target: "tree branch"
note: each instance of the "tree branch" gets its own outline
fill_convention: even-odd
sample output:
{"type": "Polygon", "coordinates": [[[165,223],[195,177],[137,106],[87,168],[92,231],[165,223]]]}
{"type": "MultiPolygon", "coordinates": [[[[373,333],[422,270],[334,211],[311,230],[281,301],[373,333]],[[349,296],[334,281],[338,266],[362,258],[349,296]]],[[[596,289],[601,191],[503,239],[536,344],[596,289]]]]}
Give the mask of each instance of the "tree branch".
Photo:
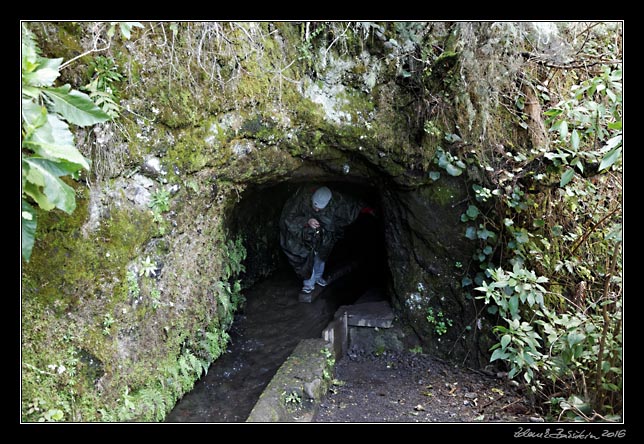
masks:
{"type": "Polygon", "coordinates": [[[594,61],[586,60],[577,60],[561,64],[557,64],[549,62],[540,58],[540,56],[526,52],[522,52],[521,54],[527,61],[536,63],[549,68],[560,69],[573,69],[586,68],[597,65],[604,64],[621,64],[623,60],[611,59],[602,59],[594,61]]]}

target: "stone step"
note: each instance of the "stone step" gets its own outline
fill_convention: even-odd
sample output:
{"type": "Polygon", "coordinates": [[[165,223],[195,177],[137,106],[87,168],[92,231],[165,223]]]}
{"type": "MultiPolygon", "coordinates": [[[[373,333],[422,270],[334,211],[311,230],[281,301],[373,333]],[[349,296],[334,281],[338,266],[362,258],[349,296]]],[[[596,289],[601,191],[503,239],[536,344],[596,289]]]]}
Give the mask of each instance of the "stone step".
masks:
{"type": "Polygon", "coordinates": [[[377,302],[368,302],[341,307],[346,315],[348,326],[390,328],[393,324],[394,314],[388,301],[379,301],[377,302]]]}
{"type": "Polygon", "coordinates": [[[322,332],[322,338],[330,343],[335,355],[335,360],[340,360],[346,353],[348,349],[348,329],[347,318],[346,313],[334,318],[322,332]]]}

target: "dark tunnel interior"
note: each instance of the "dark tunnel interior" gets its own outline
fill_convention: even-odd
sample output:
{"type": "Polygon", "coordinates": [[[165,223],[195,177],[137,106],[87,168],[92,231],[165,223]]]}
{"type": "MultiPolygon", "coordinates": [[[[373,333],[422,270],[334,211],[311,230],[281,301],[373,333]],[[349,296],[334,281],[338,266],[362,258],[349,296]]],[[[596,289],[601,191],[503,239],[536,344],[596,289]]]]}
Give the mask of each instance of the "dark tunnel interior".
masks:
{"type": "Polygon", "coordinates": [[[268,185],[256,185],[245,190],[240,197],[239,201],[232,210],[228,222],[229,235],[234,238],[241,236],[247,251],[247,256],[244,262],[245,272],[240,276],[243,287],[247,288],[262,279],[279,270],[289,270],[296,276],[279,244],[279,222],[283,206],[287,200],[301,186],[308,187],[327,186],[334,192],[338,192],[358,198],[375,211],[374,215],[362,214],[350,225],[345,228],[343,237],[336,243],[327,263],[325,276],[350,263],[356,265],[352,273],[354,279],[364,279],[368,287],[375,287],[385,291],[388,275],[381,196],[378,188],[360,182],[341,180],[326,180],[324,181],[291,181],[268,185]]]}

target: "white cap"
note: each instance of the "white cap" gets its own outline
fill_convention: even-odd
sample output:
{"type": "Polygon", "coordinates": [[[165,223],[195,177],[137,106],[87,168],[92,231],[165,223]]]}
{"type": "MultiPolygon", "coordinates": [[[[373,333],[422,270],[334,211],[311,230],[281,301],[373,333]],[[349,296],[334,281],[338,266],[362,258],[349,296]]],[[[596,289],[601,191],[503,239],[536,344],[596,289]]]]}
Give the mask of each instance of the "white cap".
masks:
{"type": "Polygon", "coordinates": [[[328,187],[324,186],[325,187],[318,188],[315,192],[312,197],[312,204],[315,209],[322,209],[326,207],[332,196],[332,192],[328,187]]]}

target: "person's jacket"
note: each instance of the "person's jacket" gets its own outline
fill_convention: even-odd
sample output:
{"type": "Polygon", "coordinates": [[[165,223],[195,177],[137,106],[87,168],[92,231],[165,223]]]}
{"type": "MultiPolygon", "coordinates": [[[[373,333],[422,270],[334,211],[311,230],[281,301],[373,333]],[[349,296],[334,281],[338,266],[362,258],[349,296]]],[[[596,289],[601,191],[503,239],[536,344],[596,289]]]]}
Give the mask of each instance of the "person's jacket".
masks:
{"type": "Polygon", "coordinates": [[[300,187],[294,195],[288,199],[283,208],[280,220],[280,244],[289,261],[300,278],[305,279],[311,275],[314,255],[316,252],[321,260],[327,260],[337,240],[341,238],[344,232],[344,228],[355,221],[364,205],[361,201],[350,196],[332,190],[332,197],[326,207],[316,212],[312,205],[312,195],[318,187],[300,187]],[[320,222],[320,228],[316,230],[309,226],[307,221],[313,217],[320,222]]]}

